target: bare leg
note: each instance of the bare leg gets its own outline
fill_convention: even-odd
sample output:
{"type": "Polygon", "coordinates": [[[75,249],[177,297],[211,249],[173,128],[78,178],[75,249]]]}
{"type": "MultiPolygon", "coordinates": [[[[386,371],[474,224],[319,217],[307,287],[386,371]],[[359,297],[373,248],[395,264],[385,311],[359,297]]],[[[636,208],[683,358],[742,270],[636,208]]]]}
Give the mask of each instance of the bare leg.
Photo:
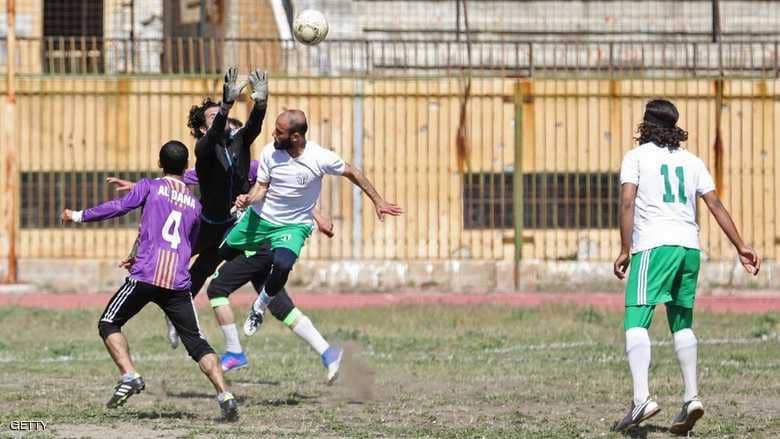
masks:
{"type": "Polygon", "coordinates": [[[220,394],[227,391],[227,387],[224,379],[220,362],[216,354],[210,353],[203,356],[198,363],[201,370],[208,378],[211,382],[218,394],[220,394]]]}
{"type": "Polygon", "coordinates": [[[126,337],[120,332],[116,332],[109,335],[103,342],[122,375],[132,372],[136,372],[130,356],[129,347],[126,337]]]}
{"type": "Polygon", "coordinates": [[[229,304],[227,305],[218,306],[213,308],[217,320],[221,326],[227,325],[236,323],[235,322],[234,316],[232,308],[229,304]]]}

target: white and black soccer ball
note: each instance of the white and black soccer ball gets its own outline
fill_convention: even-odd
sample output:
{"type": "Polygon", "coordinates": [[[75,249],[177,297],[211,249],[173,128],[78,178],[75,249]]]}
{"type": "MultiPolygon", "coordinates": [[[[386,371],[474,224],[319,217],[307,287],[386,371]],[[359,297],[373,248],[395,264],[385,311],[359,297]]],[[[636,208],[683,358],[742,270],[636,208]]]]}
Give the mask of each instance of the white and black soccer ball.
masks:
{"type": "Polygon", "coordinates": [[[293,22],[293,32],[297,40],[302,43],[308,45],[316,45],[323,41],[327,36],[329,29],[328,23],[325,17],[320,11],[312,9],[306,9],[297,15],[293,22]]]}

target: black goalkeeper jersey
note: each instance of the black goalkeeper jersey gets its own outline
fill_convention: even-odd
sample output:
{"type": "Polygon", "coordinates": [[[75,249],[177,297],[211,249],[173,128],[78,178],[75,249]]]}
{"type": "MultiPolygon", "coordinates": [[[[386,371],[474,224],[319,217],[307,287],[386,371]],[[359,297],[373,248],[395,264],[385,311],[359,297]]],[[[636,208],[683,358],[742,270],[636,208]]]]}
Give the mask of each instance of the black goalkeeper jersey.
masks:
{"type": "Polygon", "coordinates": [[[225,132],[228,115],[221,110],[215,118],[211,127],[204,136],[197,140],[195,148],[197,173],[203,209],[202,216],[203,221],[213,224],[223,224],[231,221],[230,210],[237,196],[249,192],[249,173],[251,157],[251,145],[261,131],[266,109],[255,104],[245,125],[231,136],[225,132]]]}

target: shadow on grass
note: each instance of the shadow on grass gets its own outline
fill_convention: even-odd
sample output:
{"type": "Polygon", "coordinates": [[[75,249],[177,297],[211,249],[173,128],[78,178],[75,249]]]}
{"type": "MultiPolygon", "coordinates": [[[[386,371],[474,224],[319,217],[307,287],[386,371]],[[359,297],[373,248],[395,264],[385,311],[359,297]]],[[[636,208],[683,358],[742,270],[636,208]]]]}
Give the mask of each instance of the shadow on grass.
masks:
{"type": "Polygon", "coordinates": [[[318,396],[310,396],[301,394],[297,392],[293,392],[285,398],[268,399],[256,400],[248,402],[249,405],[270,406],[278,407],[279,406],[296,406],[300,404],[311,400],[316,401],[318,396]]]}
{"type": "Polygon", "coordinates": [[[184,391],[185,392],[166,392],[165,396],[168,397],[174,398],[197,399],[202,399],[213,398],[213,395],[205,393],[184,391]]]}
{"type": "Polygon", "coordinates": [[[176,410],[177,411],[166,411],[151,410],[147,411],[139,411],[134,414],[136,418],[141,419],[197,419],[197,416],[194,414],[189,412],[176,410]]]}
{"type": "Polygon", "coordinates": [[[228,385],[238,384],[239,385],[258,385],[277,386],[281,385],[279,381],[264,380],[262,379],[258,380],[254,380],[238,379],[240,380],[232,379],[227,379],[228,385]]]}
{"type": "MultiPolygon", "coordinates": [[[[215,399],[215,395],[212,393],[206,393],[198,392],[185,391],[181,392],[166,392],[165,396],[171,398],[196,399],[207,399],[211,400],[215,399]]],[[[246,400],[246,398],[242,396],[235,396],[235,399],[240,403],[246,400]]]]}

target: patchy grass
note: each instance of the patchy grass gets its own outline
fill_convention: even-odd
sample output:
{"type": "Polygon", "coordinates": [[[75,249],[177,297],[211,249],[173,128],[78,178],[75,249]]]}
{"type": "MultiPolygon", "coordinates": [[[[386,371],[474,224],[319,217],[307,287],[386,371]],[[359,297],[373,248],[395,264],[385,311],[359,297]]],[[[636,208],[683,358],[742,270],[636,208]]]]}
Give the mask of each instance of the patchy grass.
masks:
{"type": "MultiPolygon", "coordinates": [[[[44,420],[48,432],[38,437],[238,437],[266,435],[284,437],[619,437],[608,430],[612,422],[622,416],[630,398],[631,382],[623,351],[622,316],[589,308],[550,307],[528,310],[496,306],[454,307],[431,305],[313,312],[311,318],[327,338],[345,343],[349,352],[341,381],[331,388],[324,385],[325,373],[317,355],[278,322],[268,321],[256,337],[242,340],[250,356],[250,367],[227,375],[240,404],[241,420],[234,424],[217,423],[218,410],[211,387],[182,349],[171,351],[164,337],[164,324],[160,312],[150,305],[125,328],[139,371],[147,380],[147,392],[132,398],[124,408],[111,411],[104,408],[118,374],[97,336],[96,322],[101,310],[55,311],[0,307],[0,418],[3,438],[11,420],[44,420]]],[[[700,340],[700,387],[707,412],[695,431],[697,437],[780,437],[780,345],[777,334],[780,317],[776,314],[750,316],[697,314],[695,330],[700,340]]],[[[654,343],[651,390],[664,411],[632,435],[639,437],[668,437],[667,426],[679,408],[682,385],[663,311],[657,313],[652,333],[654,343]]],[[[201,311],[203,328],[219,351],[223,338],[210,311],[201,311]]]]}

